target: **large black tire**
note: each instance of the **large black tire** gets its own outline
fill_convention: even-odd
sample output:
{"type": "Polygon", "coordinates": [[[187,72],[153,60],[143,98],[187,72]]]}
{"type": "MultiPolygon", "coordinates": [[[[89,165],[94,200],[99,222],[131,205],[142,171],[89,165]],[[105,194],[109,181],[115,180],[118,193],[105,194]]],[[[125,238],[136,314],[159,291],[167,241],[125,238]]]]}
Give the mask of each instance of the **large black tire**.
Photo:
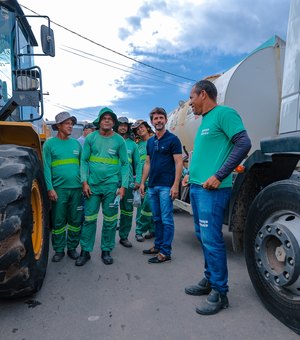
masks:
{"type": "Polygon", "coordinates": [[[49,243],[49,206],[41,162],[38,158],[37,154],[34,150],[30,148],[12,145],[0,145],[0,258],[0,298],[7,298],[27,296],[36,292],[41,288],[46,272],[48,259],[49,243]]]}
{"type": "Polygon", "coordinates": [[[300,334],[300,215],[300,183],[295,181],[287,180],[272,183],[268,186],[257,195],[250,208],[247,218],[244,243],[245,247],[245,256],[249,275],[256,292],[267,309],[277,318],[296,333],[300,334]]]}

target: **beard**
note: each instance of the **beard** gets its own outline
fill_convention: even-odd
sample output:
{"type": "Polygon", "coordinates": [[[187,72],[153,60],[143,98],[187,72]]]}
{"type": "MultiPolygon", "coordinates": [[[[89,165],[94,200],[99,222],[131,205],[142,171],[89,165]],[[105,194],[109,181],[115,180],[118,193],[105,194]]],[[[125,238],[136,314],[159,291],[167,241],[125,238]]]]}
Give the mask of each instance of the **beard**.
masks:
{"type": "Polygon", "coordinates": [[[155,130],[160,131],[164,129],[165,128],[165,124],[160,123],[155,125],[155,130]]]}

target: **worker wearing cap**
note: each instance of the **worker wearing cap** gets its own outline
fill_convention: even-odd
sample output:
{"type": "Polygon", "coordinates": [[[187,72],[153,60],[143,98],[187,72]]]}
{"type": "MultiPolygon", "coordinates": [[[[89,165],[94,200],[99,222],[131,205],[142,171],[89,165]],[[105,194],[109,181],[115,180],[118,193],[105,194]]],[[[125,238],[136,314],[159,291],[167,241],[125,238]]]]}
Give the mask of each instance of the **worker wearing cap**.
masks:
{"type": "Polygon", "coordinates": [[[113,259],[110,254],[115,244],[115,239],[118,217],[118,205],[114,204],[115,198],[118,193],[121,200],[125,194],[125,190],[128,186],[128,178],[129,170],[126,144],[123,138],[113,131],[113,127],[117,124],[117,117],[111,109],[106,107],[100,110],[98,117],[93,123],[99,130],[91,133],[87,136],[84,145],[81,163],[81,178],[83,185],[83,192],[86,197],[85,208],[85,220],[82,229],[80,244],[81,244],[81,253],[75,264],[78,266],[82,266],[91,258],[90,253],[93,249],[96,235],[96,225],[100,204],[102,204],[103,221],[101,243],[101,256],[103,263],[108,265],[113,263],[113,259]]]}
{"type": "Polygon", "coordinates": [[[80,143],[82,146],[83,147],[86,136],[90,133],[96,130],[96,129],[95,125],[91,123],[86,123],[88,124],[85,124],[83,128],[83,132],[81,136],[77,139],[80,143]]]}
{"type": "MultiPolygon", "coordinates": [[[[147,187],[148,181],[146,181],[145,197],[143,197],[141,206],[137,208],[136,221],[136,233],[135,237],[138,242],[142,242],[146,239],[152,239],[155,235],[155,228],[152,217],[152,212],[149,199],[149,195],[147,193],[147,187]],[[148,233],[143,236],[147,231],[148,233]]],[[[141,165],[143,169],[147,154],[146,146],[147,141],[154,133],[150,126],[146,121],[142,120],[137,120],[132,126],[132,130],[135,136],[140,156],[141,165]]]]}
{"type": "Polygon", "coordinates": [[[133,191],[139,189],[141,179],[142,171],[139,152],[136,143],[132,140],[130,124],[127,117],[119,117],[118,122],[117,131],[119,135],[123,137],[126,143],[129,165],[129,185],[127,190],[123,199],[120,203],[120,213],[119,230],[120,242],[123,246],[128,248],[132,247],[132,243],[128,240],[128,236],[130,232],[132,224],[133,212],[133,191]]]}
{"type": "Polygon", "coordinates": [[[53,262],[59,262],[64,257],[66,246],[68,256],[73,259],[77,259],[79,255],[76,250],[79,243],[80,235],[80,223],[82,211],[82,205],[81,201],[82,187],[80,179],[80,170],[81,144],[75,139],[70,137],[73,129],[73,125],[77,122],[76,118],[67,112],[61,112],[55,116],[55,123],[52,127],[54,131],[58,131],[57,136],[49,139],[45,142],[43,147],[44,173],[48,192],[48,196],[52,203],[52,243],[55,253],[52,259],[53,262]]]}

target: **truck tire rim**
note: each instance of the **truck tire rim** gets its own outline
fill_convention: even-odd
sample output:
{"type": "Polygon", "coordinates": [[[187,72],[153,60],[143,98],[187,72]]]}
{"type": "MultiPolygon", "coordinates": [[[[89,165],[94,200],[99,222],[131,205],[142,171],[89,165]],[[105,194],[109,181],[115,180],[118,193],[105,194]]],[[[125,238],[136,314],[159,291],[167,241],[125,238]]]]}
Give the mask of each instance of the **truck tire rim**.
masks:
{"type": "Polygon", "coordinates": [[[32,185],[31,196],[31,200],[33,219],[32,242],[33,249],[35,258],[37,260],[39,259],[42,251],[43,239],[43,211],[41,194],[39,188],[38,184],[36,180],[34,180],[32,185]]]}
{"type": "Polygon", "coordinates": [[[257,266],[262,277],[275,289],[279,291],[283,290],[285,295],[291,293],[291,298],[296,295],[300,298],[300,280],[299,276],[300,272],[300,216],[295,215],[295,213],[283,212],[277,212],[276,216],[271,216],[261,228],[258,232],[255,241],[255,258],[257,266]]]}

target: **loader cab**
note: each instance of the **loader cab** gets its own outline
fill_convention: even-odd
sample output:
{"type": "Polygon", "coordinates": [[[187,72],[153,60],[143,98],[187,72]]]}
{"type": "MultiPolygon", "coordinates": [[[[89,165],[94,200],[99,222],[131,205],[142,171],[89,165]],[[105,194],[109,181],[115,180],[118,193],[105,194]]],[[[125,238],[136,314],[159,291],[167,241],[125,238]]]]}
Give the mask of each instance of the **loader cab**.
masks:
{"type": "Polygon", "coordinates": [[[0,121],[32,122],[41,119],[43,115],[43,94],[41,69],[34,65],[34,56],[39,55],[47,55],[54,56],[55,54],[53,33],[50,27],[50,21],[48,17],[44,17],[46,25],[42,25],[41,32],[42,53],[38,54],[34,54],[34,47],[38,46],[37,42],[27,19],[34,21],[34,18],[42,18],[38,16],[30,16],[26,17],[17,1],[13,0],[8,0],[4,1],[0,0],[0,121]]]}

